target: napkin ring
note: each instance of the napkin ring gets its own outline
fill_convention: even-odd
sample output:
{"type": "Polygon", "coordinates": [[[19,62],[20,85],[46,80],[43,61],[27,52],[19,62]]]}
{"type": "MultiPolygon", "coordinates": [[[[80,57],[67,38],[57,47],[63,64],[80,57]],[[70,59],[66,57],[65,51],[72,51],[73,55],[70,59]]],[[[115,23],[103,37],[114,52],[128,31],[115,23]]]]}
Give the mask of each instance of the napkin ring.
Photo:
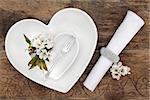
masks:
{"type": "Polygon", "coordinates": [[[105,57],[114,63],[115,63],[119,62],[120,58],[120,57],[113,52],[107,48],[106,47],[102,47],[100,51],[101,55],[105,57]]]}

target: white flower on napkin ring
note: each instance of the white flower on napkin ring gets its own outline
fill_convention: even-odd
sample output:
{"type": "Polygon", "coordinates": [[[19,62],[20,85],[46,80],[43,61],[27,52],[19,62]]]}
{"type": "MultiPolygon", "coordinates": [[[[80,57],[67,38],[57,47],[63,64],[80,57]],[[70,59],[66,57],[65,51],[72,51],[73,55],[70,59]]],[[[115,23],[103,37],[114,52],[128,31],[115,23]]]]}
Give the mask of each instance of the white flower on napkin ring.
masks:
{"type": "Polygon", "coordinates": [[[47,71],[46,61],[51,62],[53,59],[53,55],[55,54],[53,50],[52,50],[54,45],[53,38],[52,38],[47,34],[39,34],[39,35],[31,40],[26,36],[24,34],[25,39],[29,46],[28,45],[28,49],[29,55],[30,55],[32,59],[30,60],[28,64],[30,67],[30,69],[34,68],[36,66],[40,66],[38,67],[42,70],[46,70],[47,71]]]}

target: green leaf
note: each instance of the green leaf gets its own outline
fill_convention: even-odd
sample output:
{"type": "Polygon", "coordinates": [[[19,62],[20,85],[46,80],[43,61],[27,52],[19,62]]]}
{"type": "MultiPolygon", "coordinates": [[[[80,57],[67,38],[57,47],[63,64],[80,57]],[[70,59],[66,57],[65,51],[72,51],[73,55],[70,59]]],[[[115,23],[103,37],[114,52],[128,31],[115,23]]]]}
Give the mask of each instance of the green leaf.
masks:
{"type": "Polygon", "coordinates": [[[43,59],[42,64],[43,70],[44,68],[47,72],[47,67],[44,60],[43,59]]]}
{"type": "Polygon", "coordinates": [[[31,42],[28,37],[24,34],[24,37],[26,41],[30,46],[31,44],[31,42]]]}
{"type": "Polygon", "coordinates": [[[41,70],[43,70],[43,69],[47,71],[47,67],[44,60],[40,59],[38,64],[41,70]]]}
{"type": "Polygon", "coordinates": [[[33,63],[29,69],[33,69],[36,65],[35,62],[34,65],[33,63]]]}
{"type": "Polygon", "coordinates": [[[38,65],[41,70],[43,70],[42,64],[42,60],[39,60],[39,61],[38,65]]]}
{"type": "Polygon", "coordinates": [[[39,57],[37,61],[36,60],[36,65],[38,65],[41,70],[43,69],[41,63],[42,65],[41,60],[39,57]]]}
{"type": "Polygon", "coordinates": [[[28,64],[29,65],[30,65],[32,66],[28,69],[31,69],[35,67],[37,64],[42,71],[43,69],[47,71],[48,70],[45,62],[42,58],[41,60],[36,54],[36,56],[32,58],[28,64]]]}
{"type": "Polygon", "coordinates": [[[36,62],[37,62],[39,58],[37,57],[39,56],[36,56],[32,58],[28,64],[28,66],[31,65],[30,69],[34,68],[37,64],[36,62]]]}

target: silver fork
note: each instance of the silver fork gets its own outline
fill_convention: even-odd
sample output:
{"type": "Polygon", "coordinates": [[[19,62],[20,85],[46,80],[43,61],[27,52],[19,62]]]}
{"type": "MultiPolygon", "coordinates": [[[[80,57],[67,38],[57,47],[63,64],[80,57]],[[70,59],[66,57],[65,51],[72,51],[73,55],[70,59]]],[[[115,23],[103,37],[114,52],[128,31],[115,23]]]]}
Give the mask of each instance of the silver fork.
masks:
{"type": "Polygon", "coordinates": [[[64,55],[68,53],[71,49],[74,44],[75,40],[75,37],[73,36],[70,37],[72,38],[68,40],[65,44],[60,52],[60,54],[57,54],[56,58],[54,59],[54,63],[53,63],[48,71],[45,75],[46,80],[47,79],[54,68],[54,65],[58,63],[64,55]]]}

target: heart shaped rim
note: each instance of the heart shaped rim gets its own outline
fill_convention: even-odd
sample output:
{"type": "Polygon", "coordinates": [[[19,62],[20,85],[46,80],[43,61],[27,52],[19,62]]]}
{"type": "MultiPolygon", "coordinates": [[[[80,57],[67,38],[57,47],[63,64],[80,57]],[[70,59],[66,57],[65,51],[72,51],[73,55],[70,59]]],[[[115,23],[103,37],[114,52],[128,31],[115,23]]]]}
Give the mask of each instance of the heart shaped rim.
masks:
{"type": "MultiPolygon", "coordinates": [[[[48,25],[46,25],[43,23],[37,20],[33,19],[26,19],[27,22],[27,20],[29,21],[33,21],[38,23],[46,27],[47,28],[54,28],[55,24],[57,25],[58,24],[54,22],[58,20],[61,15],[61,18],[64,13],[66,14],[70,14],[67,16],[70,16],[71,12],[73,12],[77,14],[81,14],[83,18],[84,16],[88,21],[93,31],[93,35],[92,36],[94,40],[90,42],[94,43],[93,44],[91,47],[91,50],[89,55],[88,53],[88,58],[86,58],[86,62],[84,63],[79,66],[84,65],[83,68],[79,68],[82,69],[77,73],[73,73],[74,78],[70,80],[61,79],[55,82],[52,81],[52,80],[48,82],[43,82],[39,82],[36,80],[23,73],[21,73],[21,72],[13,62],[12,60],[11,62],[11,58],[8,53],[7,47],[9,34],[8,34],[7,35],[5,41],[5,47],[6,53],[8,57],[8,58],[13,66],[22,74],[33,81],[39,84],[55,90],[65,93],[69,91],[77,81],[80,77],[86,68],[91,59],[96,47],[97,41],[97,29],[94,22],[90,16],[86,13],[83,11],[79,9],[73,8],[65,8],[67,9],[63,9],[59,11],[53,16],[48,25]],[[64,84],[65,85],[61,86],[57,83],[61,83],[59,82],[64,82],[64,84]],[[51,82],[53,83],[48,83],[51,82]],[[66,82],[71,82],[69,83],[66,82]],[[55,86],[58,85],[57,87],[55,86]]],[[[71,75],[71,74],[75,71],[70,69],[67,73],[71,75]]],[[[84,43],[85,44],[82,39],[82,43],[81,41],[80,43],[82,47],[84,43]]],[[[14,24],[9,30],[8,32],[9,33],[10,29],[11,29],[17,24],[14,24]]],[[[22,22],[26,20],[21,21],[17,22],[17,23],[21,23],[22,22]]],[[[67,79],[68,79],[66,75],[62,76],[65,77],[67,79]]],[[[58,31],[56,30],[54,31],[58,34],[55,35],[59,34],[57,33],[58,31]]],[[[79,16],[74,16],[77,17],[79,16]]],[[[90,29],[89,31],[91,32],[90,29]]],[[[76,70],[78,70],[77,68],[76,70]]]]}

